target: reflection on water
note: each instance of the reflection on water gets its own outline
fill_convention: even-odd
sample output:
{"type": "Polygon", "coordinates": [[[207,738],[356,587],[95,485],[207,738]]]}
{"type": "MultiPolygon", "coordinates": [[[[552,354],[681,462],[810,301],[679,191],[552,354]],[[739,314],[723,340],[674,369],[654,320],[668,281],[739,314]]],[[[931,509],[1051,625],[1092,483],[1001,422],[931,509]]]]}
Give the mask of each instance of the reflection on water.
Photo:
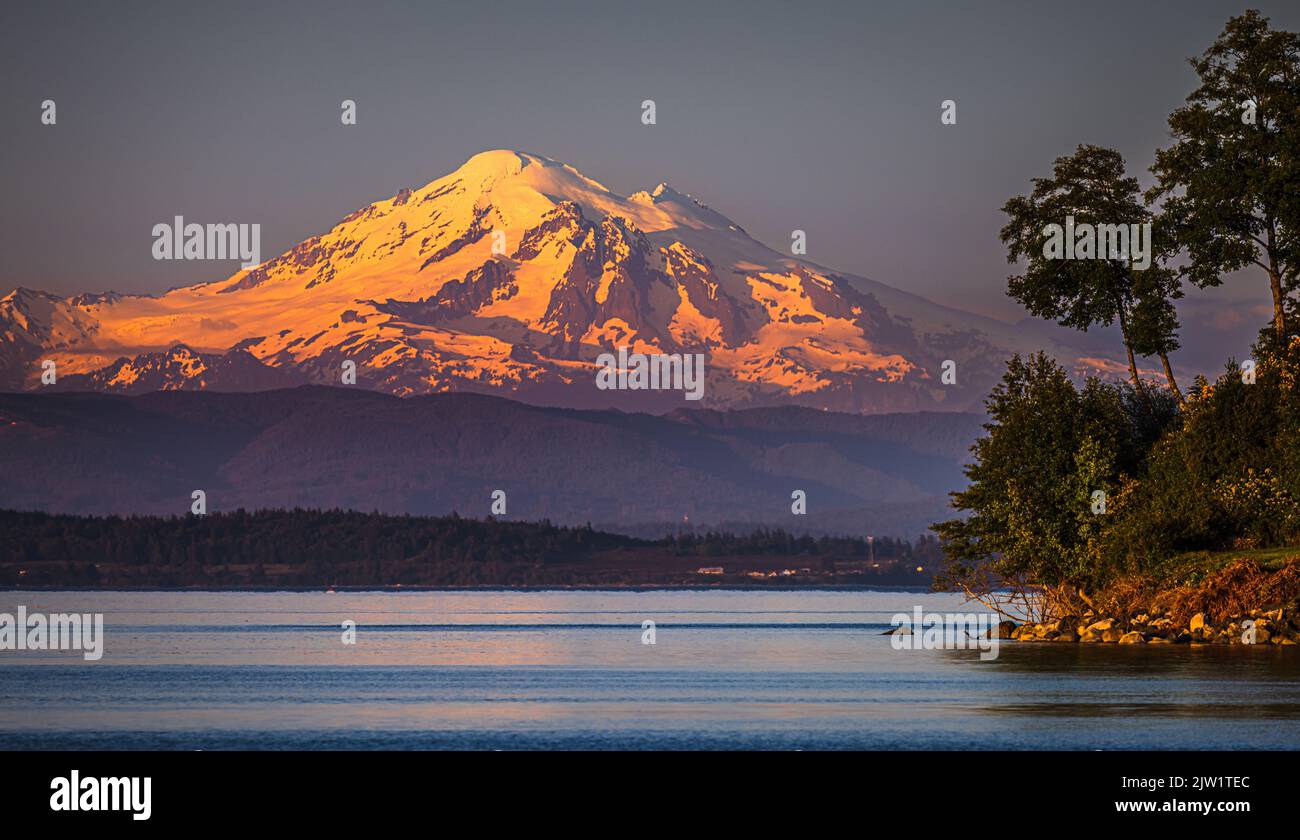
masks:
{"type": "Polygon", "coordinates": [[[1295,648],[1089,646],[1003,642],[998,659],[982,663],[978,651],[896,651],[883,633],[896,611],[969,612],[957,596],[910,592],[748,591],[265,593],[0,593],[0,611],[104,612],[106,640],[103,660],[87,664],[73,653],[0,651],[0,747],[339,748],[458,748],[751,747],[764,748],[1300,748],[1300,655],[1295,648]],[[358,622],[356,646],[341,644],[344,620],[358,622]],[[641,621],[656,621],[656,645],[642,645],[641,621]]]}

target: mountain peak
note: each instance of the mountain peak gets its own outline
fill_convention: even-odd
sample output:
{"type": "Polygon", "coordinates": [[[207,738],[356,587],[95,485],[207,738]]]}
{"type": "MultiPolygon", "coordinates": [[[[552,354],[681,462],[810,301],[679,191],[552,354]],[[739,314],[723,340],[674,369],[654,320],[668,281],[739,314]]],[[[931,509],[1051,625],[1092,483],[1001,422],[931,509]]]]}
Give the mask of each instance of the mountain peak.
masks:
{"type": "Polygon", "coordinates": [[[61,299],[58,296],[50,293],[21,286],[18,286],[2,298],[0,298],[0,302],[17,302],[28,301],[37,299],[51,301],[57,301],[61,299]]]}
{"type": "Polygon", "coordinates": [[[480,152],[470,157],[453,175],[468,175],[507,176],[520,174],[524,168],[534,162],[542,162],[544,158],[508,149],[495,149],[480,152]]]}
{"type": "Polygon", "coordinates": [[[660,183],[651,191],[641,190],[629,196],[629,200],[640,204],[653,205],[663,201],[677,201],[678,203],[703,206],[688,195],[678,192],[665,181],[660,183]]]}
{"type": "Polygon", "coordinates": [[[675,190],[664,180],[657,185],[651,194],[653,198],[684,198],[689,199],[690,197],[675,190]]]}
{"type": "MultiPolygon", "coordinates": [[[[128,392],[176,388],[239,390],[301,382],[337,383],[342,362],[355,362],[359,382],[400,396],[470,389],[565,405],[629,406],[630,395],[606,393],[595,384],[599,356],[623,346],[651,354],[707,354],[706,404],[718,407],[794,404],[859,411],[967,407],[980,397],[1010,351],[1029,348],[1027,332],[946,309],[878,283],[834,273],[762,245],[729,219],[665,182],[626,198],[560,161],[503,147],[474,154],[452,173],[350,213],[334,226],[260,265],[222,281],[179,288],[159,296],[82,295],[64,299],[20,288],[0,301],[0,389],[35,387],[44,359],[54,359],[66,386],[128,392]],[[966,373],[960,391],[940,386],[936,374],[944,360],[955,360],[966,373]]],[[[657,408],[681,405],[682,395],[665,391],[645,395],[657,408]]]]}

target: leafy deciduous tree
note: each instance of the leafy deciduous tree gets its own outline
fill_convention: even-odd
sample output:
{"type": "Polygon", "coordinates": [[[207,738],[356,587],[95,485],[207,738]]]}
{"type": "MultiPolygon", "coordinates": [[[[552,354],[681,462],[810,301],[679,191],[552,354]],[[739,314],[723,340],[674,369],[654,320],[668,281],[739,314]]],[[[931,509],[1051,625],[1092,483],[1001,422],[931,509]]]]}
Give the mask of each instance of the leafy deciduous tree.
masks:
{"type": "Polygon", "coordinates": [[[1128,253],[1135,251],[1127,226],[1149,223],[1152,217],[1141,200],[1138,180],[1126,175],[1123,157],[1114,150],[1083,144],[1072,155],[1056,158],[1051,178],[1034,178],[1031,195],[1014,197],[1002,207],[1009,219],[999,235],[1008,248],[1008,262],[1027,261],[1024,273],[1008,278],[1008,294],[1023,304],[1032,314],[1084,331],[1095,325],[1107,326],[1118,321],[1129,362],[1131,380],[1136,390],[1142,388],[1134,355],[1160,354],[1171,390],[1181,398],[1166,354],[1177,348],[1177,318],[1171,300],[1181,295],[1177,276],[1154,260],[1144,269],[1137,269],[1128,255],[1094,253],[1090,259],[1065,259],[1045,254],[1048,225],[1065,226],[1070,218],[1077,227],[1122,226],[1128,253]]]}

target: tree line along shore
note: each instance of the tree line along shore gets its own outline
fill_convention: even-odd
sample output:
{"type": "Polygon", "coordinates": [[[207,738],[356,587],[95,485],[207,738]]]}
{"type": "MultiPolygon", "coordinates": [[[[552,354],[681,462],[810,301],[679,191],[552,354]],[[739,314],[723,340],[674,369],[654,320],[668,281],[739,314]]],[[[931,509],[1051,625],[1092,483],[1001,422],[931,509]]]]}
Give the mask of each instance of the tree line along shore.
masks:
{"type": "Polygon", "coordinates": [[[776,528],[739,533],[720,531],[682,532],[656,539],[636,538],[583,527],[563,527],[544,522],[396,515],[339,510],[269,510],[178,516],[82,516],[0,510],[0,586],[115,588],[195,587],[206,588],[281,587],[296,588],[419,586],[685,586],[928,585],[941,553],[936,539],[859,538],[797,535],[776,528]]]}

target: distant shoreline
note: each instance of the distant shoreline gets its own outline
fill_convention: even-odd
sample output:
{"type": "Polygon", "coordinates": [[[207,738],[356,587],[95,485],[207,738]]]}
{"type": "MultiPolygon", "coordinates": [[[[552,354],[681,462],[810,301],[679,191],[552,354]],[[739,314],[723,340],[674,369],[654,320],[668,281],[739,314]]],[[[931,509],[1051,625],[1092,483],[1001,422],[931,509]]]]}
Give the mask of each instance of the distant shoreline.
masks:
{"type": "Polygon", "coordinates": [[[750,589],[827,587],[930,586],[940,547],[932,537],[913,542],[891,538],[819,537],[766,527],[739,534],[725,531],[672,534],[653,540],[579,527],[490,518],[432,517],[296,508],[173,516],[88,516],[0,510],[0,588],[114,590],[283,590],[287,591],[516,588],[525,589],[737,588],[750,589]]]}

